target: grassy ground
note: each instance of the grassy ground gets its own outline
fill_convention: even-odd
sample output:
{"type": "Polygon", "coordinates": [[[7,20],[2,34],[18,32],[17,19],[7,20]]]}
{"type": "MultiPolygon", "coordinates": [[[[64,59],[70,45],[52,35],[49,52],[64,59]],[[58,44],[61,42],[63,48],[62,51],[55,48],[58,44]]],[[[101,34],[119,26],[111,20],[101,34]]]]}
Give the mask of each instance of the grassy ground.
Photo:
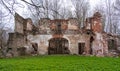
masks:
{"type": "Polygon", "coordinates": [[[0,59],[0,71],[120,71],[120,58],[110,58],[106,57],[102,58],[98,57],[87,57],[83,56],[69,55],[54,55],[50,56],[36,56],[32,57],[28,56],[24,57],[11,58],[7,59],[0,59]]]}

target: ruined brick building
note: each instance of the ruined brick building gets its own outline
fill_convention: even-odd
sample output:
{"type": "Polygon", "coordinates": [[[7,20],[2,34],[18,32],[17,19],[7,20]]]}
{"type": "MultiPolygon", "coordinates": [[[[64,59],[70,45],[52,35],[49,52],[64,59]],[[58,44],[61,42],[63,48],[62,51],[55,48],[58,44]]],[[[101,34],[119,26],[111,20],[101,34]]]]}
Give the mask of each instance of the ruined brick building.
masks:
{"type": "Polygon", "coordinates": [[[94,16],[86,19],[85,24],[84,24],[84,27],[80,29],[80,30],[78,26],[80,24],[77,22],[77,19],[74,18],[70,18],[70,19],[54,19],[54,20],[48,19],[48,18],[42,18],[39,21],[36,27],[36,26],[33,24],[32,20],[29,17],[28,19],[25,19],[19,15],[18,14],[15,14],[15,32],[14,33],[9,33],[9,40],[8,40],[8,53],[11,54],[12,56],[17,56],[17,55],[25,55],[25,54],[39,54],[39,55],[44,55],[44,54],[80,54],[81,55],[83,54],[83,55],[96,55],[96,56],[105,56],[108,55],[109,52],[109,48],[111,48],[111,49],[116,49],[117,45],[114,40],[115,38],[113,36],[109,35],[103,31],[103,25],[101,21],[101,18],[102,17],[101,14],[99,12],[97,12],[93,15],[94,16]],[[112,44],[110,47],[109,43],[112,44]],[[110,40],[108,44],[108,40],[110,40]],[[110,38],[112,38],[111,41],[110,38]],[[110,37],[108,38],[108,36],[110,37]]]}

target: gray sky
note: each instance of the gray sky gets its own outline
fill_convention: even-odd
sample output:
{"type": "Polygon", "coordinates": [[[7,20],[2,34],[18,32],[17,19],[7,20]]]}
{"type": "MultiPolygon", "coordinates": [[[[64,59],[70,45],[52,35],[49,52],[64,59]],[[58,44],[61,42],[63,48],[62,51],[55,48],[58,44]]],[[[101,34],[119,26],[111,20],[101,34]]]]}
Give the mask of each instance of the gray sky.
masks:
{"type": "MultiPolygon", "coordinates": [[[[25,6],[24,8],[19,8],[15,10],[18,12],[20,12],[18,13],[24,16],[25,12],[27,15],[27,7],[25,3],[19,0],[17,1],[19,2],[25,6]]],[[[71,10],[74,10],[74,8],[70,0],[63,0],[62,3],[63,5],[64,3],[66,7],[71,8],[71,10]]],[[[89,0],[91,8],[92,9],[102,0],[89,0]]],[[[25,0],[29,2],[31,1],[29,0],[25,0]]]]}
{"type": "MultiPolygon", "coordinates": [[[[23,16],[24,18],[27,18],[30,17],[29,11],[27,10],[27,7],[26,4],[20,0],[17,0],[21,4],[22,4],[21,6],[19,5],[20,7],[17,7],[17,4],[15,10],[17,13],[19,13],[20,15],[23,16]],[[24,5],[22,6],[22,5],[24,5]],[[27,16],[26,16],[27,15],[27,16]]],[[[91,7],[90,7],[92,11],[96,5],[100,4],[100,2],[104,2],[104,0],[89,0],[90,4],[91,7]]],[[[63,4],[65,4],[66,7],[71,8],[71,10],[74,10],[74,7],[70,1],[70,0],[63,0],[63,4]]],[[[12,26],[12,28],[14,28],[14,26],[13,25],[9,25],[9,26],[12,26]]],[[[30,2],[30,0],[25,0],[27,1],[30,2]]],[[[13,22],[12,23],[13,24],[13,22]]],[[[120,28],[120,27],[119,27],[120,28]]]]}

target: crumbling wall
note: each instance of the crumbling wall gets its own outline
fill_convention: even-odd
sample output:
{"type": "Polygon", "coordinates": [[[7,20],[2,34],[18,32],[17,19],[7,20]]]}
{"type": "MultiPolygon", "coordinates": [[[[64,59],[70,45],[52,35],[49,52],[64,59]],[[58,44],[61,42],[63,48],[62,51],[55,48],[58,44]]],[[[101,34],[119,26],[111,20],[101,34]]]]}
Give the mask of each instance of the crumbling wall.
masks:
{"type": "Polygon", "coordinates": [[[73,18],[69,19],[67,20],[69,20],[68,23],[68,30],[78,30],[79,27],[77,19],[73,19],[75,18],[71,19],[73,18]]]}
{"type": "Polygon", "coordinates": [[[39,30],[49,30],[50,20],[49,18],[42,18],[40,19],[38,25],[39,23],[39,30]]]}
{"type": "Polygon", "coordinates": [[[97,12],[93,15],[94,16],[86,19],[86,24],[85,22],[86,26],[85,25],[86,29],[87,30],[91,30],[92,32],[92,34],[94,34],[93,38],[94,38],[93,42],[88,43],[91,44],[92,44],[92,54],[98,56],[103,56],[108,54],[108,47],[107,40],[103,35],[103,30],[102,26],[103,28],[101,21],[101,17],[102,17],[100,13],[98,12],[97,12]]]}
{"type": "Polygon", "coordinates": [[[17,53],[18,49],[19,48],[24,47],[26,43],[26,40],[24,35],[19,33],[9,33],[8,46],[8,52],[9,54],[9,50],[13,56],[17,56],[18,55],[18,51],[17,53]]]}
{"type": "Polygon", "coordinates": [[[15,14],[15,32],[22,33],[23,33],[23,25],[25,21],[25,19],[16,13],[15,14]]]}
{"type": "Polygon", "coordinates": [[[109,46],[109,50],[120,50],[120,46],[119,42],[120,44],[120,39],[118,35],[116,35],[108,34],[107,37],[108,35],[107,40],[108,41],[110,45],[109,46]],[[111,42],[110,43],[110,41],[111,41],[111,42]]]}
{"type": "Polygon", "coordinates": [[[108,48],[106,39],[105,39],[101,33],[95,33],[94,42],[93,40],[92,47],[93,55],[99,56],[103,56],[108,54],[108,48]]]}
{"type": "Polygon", "coordinates": [[[70,54],[78,54],[78,43],[77,45],[78,41],[79,35],[65,35],[62,37],[67,39],[69,44],[69,48],[68,49],[70,50],[70,54]]]}
{"type": "Polygon", "coordinates": [[[15,32],[23,34],[25,34],[29,32],[32,32],[33,28],[33,23],[31,19],[29,18],[25,19],[16,13],[15,14],[15,32]]]}
{"type": "Polygon", "coordinates": [[[50,20],[50,24],[49,28],[52,30],[54,30],[58,29],[58,25],[62,30],[67,30],[68,28],[68,20],[60,19],[56,19],[54,20],[50,20]]]}
{"type": "Polygon", "coordinates": [[[90,18],[87,18],[84,24],[86,25],[84,25],[85,29],[90,30],[92,29],[92,24],[94,20],[94,18],[92,17],[88,17],[90,18]]]}
{"type": "Polygon", "coordinates": [[[102,23],[100,23],[100,22],[95,20],[92,26],[93,32],[102,32],[103,28],[102,30],[102,23]]]}
{"type": "Polygon", "coordinates": [[[89,35],[83,34],[79,34],[75,35],[72,34],[68,35],[64,35],[63,37],[67,39],[68,39],[69,43],[69,49],[71,54],[80,54],[78,53],[79,51],[78,47],[79,49],[78,44],[79,43],[85,43],[84,52],[83,53],[87,55],[88,54],[90,53],[90,49],[88,48],[90,48],[90,44],[88,43],[90,43],[89,39],[90,39],[89,35]]]}
{"type": "Polygon", "coordinates": [[[24,35],[33,34],[33,32],[38,32],[33,30],[35,28],[36,28],[33,24],[32,20],[30,18],[26,18],[28,19],[25,19],[25,21],[23,25],[23,30],[24,34],[23,32],[24,35]]]}
{"type": "MultiPolygon", "coordinates": [[[[90,48],[89,43],[89,37],[88,36],[84,36],[87,34],[83,34],[73,35],[74,34],[68,35],[67,34],[62,37],[66,39],[67,39],[69,44],[68,49],[70,50],[70,54],[78,54],[78,43],[84,42],[85,44],[85,49],[84,47],[86,55],[88,52],[89,54],[89,46],[90,48]]],[[[29,43],[37,43],[38,45],[38,54],[43,55],[44,54],[48,54],[49,40],[54,37],[51,35],[28,35],[27,39],[29,39],[27,40],[31,42],[29,43]]]]}
{"type": "Polygon", "coordinates": [[[43,54],[47,54],[48,53],[49,39],[52,38],[52,35],[28,35],[27,38],[29,42],[30,40],[30,43],[37,43],[38,45],[38,54],[43,55],[43,54]]]}
{"type": "Polygon", "coordinates": [[[26,24],[24,25],[24,29],[27,31],[32,31],[33,27],[33,23],[31,19],[29,18],[25,20],[27,21],[23,24],[26,24]]]}
{"type": "Polygon", "coordinates": [[[119,50],[120,52],[120,37],[118,37],[116,38],[117,42],[117,50],[119,50]]]}
{"type": "Polygon", "coordinates": [[[8,48],[12,49],[14,53],[13,54],[13,55],[17,55],[17,49],[21,48],[20,51],[26,50],[29,53],[31,53],[32,50],[37,50],[33,47],[34,45],[32,44],[36,44],[35,46],[37,47],[38,44],[37,54],[48,54],[49,40],[52,38],[64,38],[68,40],[70,53],[73,54],[79,54],[79,43],[85,43],[85,45],[83,51],[85,52],[81,53],[86,55],[91,53],[91,47],[92,49],[92,53],[93,55],[102,56],[106,55],[108,52],[107,40],[106,39],[103,35],[101,19],[101,16],[98,12],[94,14],[93,17],[89,18],[88,17],[88,22],[87,19],[85,25],[83,29],[79,29],[77,20],[75,19],[70,19],[66,20],[62,19],[57,19],[53,20],[47,19],[44,18],[39,21],[39,26],[35,27],[33,24],[31,19],[25,19],[20,16],[17,14],[15,14],[15,33],[11,33],[8,35],[10,35],[8,43],[8,48]],[[37,31],[38,33],[33,35],[32,33],[26,34],[30,31],[31,32],[35,32],[37,31]],[[91,38],[92,36],[94,40],[91,43],[91,38]],[[23,48],[24,47],[26,48],[23,48]]]}

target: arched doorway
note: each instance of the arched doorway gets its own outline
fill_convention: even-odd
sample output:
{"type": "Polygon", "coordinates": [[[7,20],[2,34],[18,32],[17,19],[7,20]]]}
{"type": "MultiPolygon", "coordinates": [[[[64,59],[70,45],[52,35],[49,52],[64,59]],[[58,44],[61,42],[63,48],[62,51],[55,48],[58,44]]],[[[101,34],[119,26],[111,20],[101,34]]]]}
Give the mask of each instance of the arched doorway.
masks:
{"type": "Polygon", "coordinates": [[[68,40],[64,38],[53,38],[49,40],[48,54],[69,54],[69,48],[68,50],[69,45],[68,40]]]}

